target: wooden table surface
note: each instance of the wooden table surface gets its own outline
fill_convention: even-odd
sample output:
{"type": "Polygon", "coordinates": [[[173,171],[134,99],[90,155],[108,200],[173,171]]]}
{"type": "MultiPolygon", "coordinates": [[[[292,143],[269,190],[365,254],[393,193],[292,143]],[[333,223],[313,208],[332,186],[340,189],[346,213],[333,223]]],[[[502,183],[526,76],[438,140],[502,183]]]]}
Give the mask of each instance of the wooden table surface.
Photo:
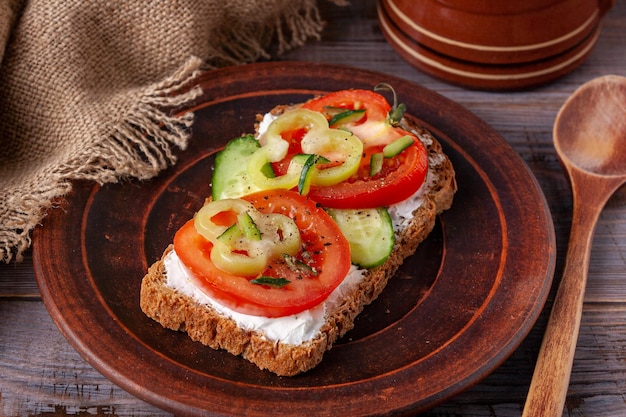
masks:
{"type": "MultiPolygon", "coordinates": [[[[497,130],[524,160],[536,176],[546,196],[555,224],[558,254],[555,282],[559,279],[563,266],[571,218],[571,193],[552,146],[552,125],[559,108],[570,94],[584,82],[605,74],[626,75],[626,1],[618,0],[614,8],[605,16],[598,44],[584,64],[573,72],[551,84],[523,92],[494,92],[472,91],[437,80],[415,69],[401,59],[385,41],[378,26],[375,0],[357,0],[349,7],[339,7],[322,1],[320,5],[327,26],[320,41],[315,41],[276,59],[321,62],[346,65],[393,74],[427,87],[463,105],[497,130]]],[[[118,416],[164,416],[168,414],[138,399],[110,382],[90,366],[68,343],[54,325],[40,298],[30,256],[22,264],[0,264],[0,416],[56,416],[79,415],[118,416]]],[[[609,202],[602,215],[595,235],[581,327],[564,416],[626,416],[626,189],[621,189],[609,202]]],[[[543,313],[529,335],[508,360],[480,383],[424,414],[430,416],[520,416],[554,292],[554,287],[543,313]]]]}

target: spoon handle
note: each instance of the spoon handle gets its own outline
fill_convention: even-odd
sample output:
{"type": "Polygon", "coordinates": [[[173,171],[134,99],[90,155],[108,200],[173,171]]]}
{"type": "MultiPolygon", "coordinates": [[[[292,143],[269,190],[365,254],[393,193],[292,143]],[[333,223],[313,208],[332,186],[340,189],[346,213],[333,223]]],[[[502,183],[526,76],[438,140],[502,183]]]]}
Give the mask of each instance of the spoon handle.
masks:
{"type": "Polygon", "coordinates": [[[537,417],[562,416],[578,337],[592,243],[597,220],[604,205],[614,190],[612,186],[605,188],[606,184],[583,178],[574,174],[572,180],[574,204],[570,237],[564,272],[557,292],[544,336],[523,412],[523,417],[537,417]]]}

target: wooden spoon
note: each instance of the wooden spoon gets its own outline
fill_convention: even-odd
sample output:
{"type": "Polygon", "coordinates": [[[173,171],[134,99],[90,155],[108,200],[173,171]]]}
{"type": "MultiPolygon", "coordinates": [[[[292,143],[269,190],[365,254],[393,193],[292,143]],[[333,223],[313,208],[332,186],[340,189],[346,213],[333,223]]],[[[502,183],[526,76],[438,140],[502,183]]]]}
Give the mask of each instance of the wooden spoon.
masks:
{"type": "Polygon", "coordinates": [[[522,416],[562,416],[568,387],[580,324],[592,242],[597,220],[606,202],[619,187],[626,182],[626,78],[618,76],[605,76],[593,80],[580,87],[565,103],[556,118],[553,134],[556,151],[569,176],[573,195],[573,211],[571,232],[565,267],[552,309],[522,416]]]}

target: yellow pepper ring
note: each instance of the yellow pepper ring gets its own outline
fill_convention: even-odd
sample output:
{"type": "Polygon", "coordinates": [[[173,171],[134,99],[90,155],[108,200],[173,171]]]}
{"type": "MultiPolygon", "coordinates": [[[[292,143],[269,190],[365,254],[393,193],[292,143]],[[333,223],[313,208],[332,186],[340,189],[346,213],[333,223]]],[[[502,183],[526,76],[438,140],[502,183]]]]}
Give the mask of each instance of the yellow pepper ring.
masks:
{"type": "Polygon", "coordinates": [[[339,165],[321,169],[316,168],[312,176],[311,184],[321,186],[329,186],[337,184],[346,180],[356,173],[359,167],[362,156],[363,148],[363,144],[359,138],[350,132],[344,130],[332,129],[321,130],[309,130],[305,135],[301,142],[301,147],[304,153],[320,155],[331,161],[344,161],[339,165]]]}
{"type": "Polygon", "coordinates": [[[297,226],[293,220],[287,216],[275,213],[265,214],[261,213],[250,203],[240,199],[225,199],[210,202],[199,210],[194,219],[196,230],[213,244],[211,251],[211,261],[219,268],[227,272],[241,276],[256,276],[265,270],[272,259],[283,254],[294,255],[299,251],[301,243],[300,233],[297,226]],[[219,238],[233,225],[218,225],[212,220],[218,215],[225,212],[230,212],[236,214],[248,213],[254,224],[260,233],[260,238],[249,238],[241,231],[225,242],[219,238]]]}
{"type": "Polygon", "coordinates": [[[225,232],[228,226],[220,225],[215,224],[212,219],[219,214],[225,212],[232,212],[237,215],[246,212],[256,211],[255,207],[249,202],[239,199],[221,199],[223,200],[212,201],[201,208],[196,214],[194,218],[194,224],[198,233],[213,243],[216,241],[218,236],[225,232]]]}
{"type": "Polygon", "coordinates": [[[269,263],[269,254],[258,247],[252,246],[247,249],[245,254],[243,253],[234,252],[231,247],[216,240],[211,251],[211,260],[218,268],[222,270],[238,276],[255,276],[264,271],[269,263]]]}
{"type": "Polygon", "coordinates": [[[328,122],[323,114],[311,110],[299,108],[285,112],[271,123],[265,135],[266,144],[249,158],[247,169],[251,179],[259,187],[265,189],[279,188],[290,189],[297,187],[304,165],[295,159],[291,161],[286,174],[275,178],[269,178],[262,173],[262,168],[269,162],[278,162],[286,157],[290,144],[282,138],[281,133],[289,130],[303,129],[307,131],[301,142],[302,152],[319,155],[335,162],[342,162],[338,165],[321,169],[315,168],[311,175],[311,184],[323,186],[330,186],[346,180],[357,171],[362,157],[363,145],[359,138],[347,131],[329,128],[328,122]]]}

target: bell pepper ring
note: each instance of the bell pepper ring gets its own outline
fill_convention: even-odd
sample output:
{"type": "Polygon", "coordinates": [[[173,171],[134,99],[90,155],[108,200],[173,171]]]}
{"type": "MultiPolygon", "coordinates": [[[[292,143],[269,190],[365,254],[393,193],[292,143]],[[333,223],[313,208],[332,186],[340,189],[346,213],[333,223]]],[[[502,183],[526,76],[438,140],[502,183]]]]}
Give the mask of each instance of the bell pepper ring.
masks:
{"type": "Polygon", "coordinates": [[[361,140],[352,133],[341,129],[331,129],[324,115],[314,111],[301,108],[285,112],[270,124],[263,139],[265,144],[251,156],[248,162],[248,173],[255,185],[264,189],[291,189],[296,187],[300,181],[305,165],[305,161],[295,158],[291,160],[286,173],[271,178],[262,173],[262,168],[268,163],[279,162],[288,156],[289,142],[284,139],[282,133],[296,129],[305,129],[300,145],[303,153],[320,156],[331,163],[316,164],[312,167],[306,166],[313,171],[307,174],[307,178],[311,185],[318,186],[328,186],[337,184],[348,179],[356,173],[361,163],[363,144],[361,140]]]}
{"type": "Polygon", "coordinates": [[[301,242],[299,230],[293,220],[282,214],[264,214],[260,212],[249,202],[239,199],[225,199],[210,202],[199,210],[194,219],[194,224],[197,232],[213,244],[210,254],[211,261],[220,269],[226,272],[242,276],[254,276],[265,270],[272,258],[285,255],[293,255],[299,251],[301,242]],[[239,223],[220,222],[215,219],[234,218],[239,223]]]}

